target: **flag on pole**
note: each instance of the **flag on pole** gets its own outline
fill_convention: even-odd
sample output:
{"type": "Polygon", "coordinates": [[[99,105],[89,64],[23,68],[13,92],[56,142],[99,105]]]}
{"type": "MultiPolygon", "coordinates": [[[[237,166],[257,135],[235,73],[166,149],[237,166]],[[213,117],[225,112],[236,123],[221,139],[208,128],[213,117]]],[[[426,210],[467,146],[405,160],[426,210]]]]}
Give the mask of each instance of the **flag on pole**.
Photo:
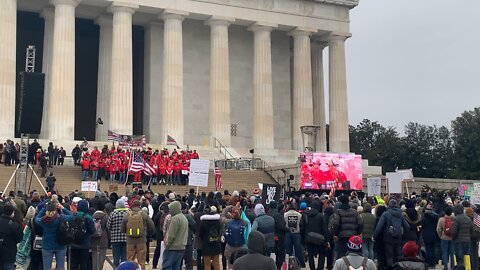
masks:
{"type": "Polygon", "coordinates": [[[137,152],[133,152],[133,159],[130,166],[129,171],[133,173],[141,172],[143,171],[146,175],[151,176],[155,171],[152,166],[149,165],[137,152]]]}
{"type": "Polygon", "coordinates": [[[175,139],[174,138],[167,134],[167,145],[173,145],[177,147],[178,150],[179,148],[179,147],[175,139]]]}
{"type": "Polygon", "coordinates": [[[88,149],[90,146],[89,142],[85,139],[85,137],[82,139],[84,140],[81,145],[80,147],[83,151],[83,149],[88,149]]]}
{"type": "Polygon", "coordinates": [[[111,130],[108,130],[108,140],[117,141],[119,142],[122,141],[122,136],[119,134],[111,130]]]}
{"type": "Polygon", "coordinates": [[[215,162],[214,176],[215,174],[215,181],[216,189],[221,189],[223,188],[222,181],[222,177],[220,169],[217,162],[216,164],[215,162]]]}

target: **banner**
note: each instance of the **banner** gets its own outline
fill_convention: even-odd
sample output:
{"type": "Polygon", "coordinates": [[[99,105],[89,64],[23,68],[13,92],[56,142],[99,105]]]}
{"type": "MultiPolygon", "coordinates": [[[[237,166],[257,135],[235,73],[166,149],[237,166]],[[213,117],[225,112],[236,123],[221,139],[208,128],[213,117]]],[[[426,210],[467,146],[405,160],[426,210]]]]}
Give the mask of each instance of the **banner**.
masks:
{"type": "Polygon", "coordinates": [[[280,185],[270,184],[263,184],[262,187],[262,203],[266,206],[268,206],[269,205],[271,201],[277,201],[277,203],[280,199],[281,191],[281,187],[280,185]]]}
{"type": "Polygon", "coordinates": [[[379,177],[370,177],[372,178],[367,178],[367,192],[368,196],[380,196],[381,194],[381,178],[379,177]]]}
{"type": "Polygon", "coordinates": [[[146,142],[145,135],[124,135],[116,133],[110,130],[108,130],[108,140],[110,140],[117,141],[119,146],[123,147],[124,148],[145,148],[146,146],[146,142]]]}
{"type": "Polygon", "coordinates": [[[210,160],[194,159],[192,159],[190,164],[190,168],[189,185],[192,186],[198,186],[207,187],[208,185],[208,181],[210,166],[210,160]]]}

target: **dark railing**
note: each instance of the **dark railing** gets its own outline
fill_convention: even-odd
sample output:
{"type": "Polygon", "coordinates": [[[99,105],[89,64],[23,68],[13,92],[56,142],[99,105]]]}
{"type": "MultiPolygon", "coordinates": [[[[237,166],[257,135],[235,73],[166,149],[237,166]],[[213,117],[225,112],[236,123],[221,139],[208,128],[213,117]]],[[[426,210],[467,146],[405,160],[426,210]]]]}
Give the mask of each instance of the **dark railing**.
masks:
{"type": "Polygon", "coordinates": [[[220,153],[224,155],[225,160],[230,159],[236,159],[228,150],[217,138],[213,137],[214,141],[214,147],[218,149],[220,152],[220,153]]]}
{"type": "Polygon", "coordinates": [[[266,162],[259,158],[232,158],[234,159],[229,159],[217,160],[215,161],[220,168],[221,169],[227,170],[231,169],[242,170],[263,170],[267,167],[266,162]]]}

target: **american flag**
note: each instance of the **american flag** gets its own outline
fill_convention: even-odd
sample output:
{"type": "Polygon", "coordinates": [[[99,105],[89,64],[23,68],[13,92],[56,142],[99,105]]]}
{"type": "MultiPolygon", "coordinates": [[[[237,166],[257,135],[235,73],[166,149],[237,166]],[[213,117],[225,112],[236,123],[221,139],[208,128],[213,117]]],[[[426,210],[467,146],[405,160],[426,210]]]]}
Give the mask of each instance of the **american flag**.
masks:
{"type": "Polygon", "coordinates": [[[215,167],[214,171],[215,177],[215,181],[216,189],[221,189],[223,188],[222,181],[222,177],[220,169],[217,162],[216,164],[215,162],[215,167]]]}
{"type": "Polygon", "coordinates": [[[109,130],[108,131],[108,140],[117,141],[119,142],[122,141],[122,136],[119,134],[113,131],[109,130]]]}
{"type": "Polygon", "coordinates": [[[129,171],[133,173],[141,172],[143,171],[146,175],[150,176],[151,175],[155,172],[154,168],[146,162],[145,161],[137,152],[133,152],[133,157],[132,162],[130,166],[129,171]]]}
{"type": "Polygon", "coordinates": [[[88,149],[90,146],[89,142],[84,138],[83,138],[84,140],[81,145],[80,148],[82,149],[86,149],[84,148],[88,149]]]}
{"type": "Polygon", "coordinates": [[[179,148],[179,147],[175,139],[174,138],[167,134],[167,145],[173,145],[177,147],[178,150],[179,148]]]}
{"type": "Polygon", "coordinates": [[[473,224],[479,228],[480,228],[480,215],[479,215],[475,212],[474,211],[473,224]]]}

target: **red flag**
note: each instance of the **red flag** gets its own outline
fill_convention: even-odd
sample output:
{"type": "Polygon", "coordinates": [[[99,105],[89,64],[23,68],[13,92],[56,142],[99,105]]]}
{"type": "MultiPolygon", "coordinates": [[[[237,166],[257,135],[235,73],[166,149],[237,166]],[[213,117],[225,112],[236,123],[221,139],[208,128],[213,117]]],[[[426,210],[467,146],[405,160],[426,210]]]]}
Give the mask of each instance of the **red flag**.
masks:
{"type": "Polygon", "coordinates": [[[216,189],[221,189],[223,188],[222,181],[222,177],[220,169],[218,166],[218,164],[215,164],[214,175],[215,173],[215,181],[216,189]]]}

